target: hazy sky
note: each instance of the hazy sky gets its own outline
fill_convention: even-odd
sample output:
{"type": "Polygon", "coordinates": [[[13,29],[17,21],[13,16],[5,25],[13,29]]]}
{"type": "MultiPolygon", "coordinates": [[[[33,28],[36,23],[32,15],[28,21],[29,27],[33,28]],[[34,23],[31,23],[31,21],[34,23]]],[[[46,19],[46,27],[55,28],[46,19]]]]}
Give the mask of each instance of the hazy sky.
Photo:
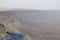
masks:
{"type": "Polygon", "coordinates": [[[37,9],[41,10],[39,9],[48,10],[50,9],[53,10],[51,9],[55,10],[53,9],[59,10],[60,9],[60,5],[59,0],[0,0],[0,7],[9,8],[18,8],[31,9],[37,9]]]}

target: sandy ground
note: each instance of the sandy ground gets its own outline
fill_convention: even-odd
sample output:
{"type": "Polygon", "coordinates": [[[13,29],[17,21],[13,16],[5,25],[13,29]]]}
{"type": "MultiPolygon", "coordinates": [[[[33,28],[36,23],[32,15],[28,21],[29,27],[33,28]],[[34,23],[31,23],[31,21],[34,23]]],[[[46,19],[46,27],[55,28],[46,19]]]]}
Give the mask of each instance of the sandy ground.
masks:
{"type": "Polygon", "coordinates": [[[44,38],[44,34],[40,31],[34,30],[28,26],[26,25],[21,24],[18,20],[13,17],[7,16],[0,16],[0,23],[4,24],[6,26],[6,30],[10,32],[14,32],[14,33],[26,35],[26,37],[30,40],[46,40],[42,38],[44,38]]]}
{"type": "MultiPolygon", "coordinates": [[[[31,11],[30,12],[29,11],[28,12],[26,11],[27,14],[29,15],[27,16],[27,18],[25,18],[26,15],[24,16],[25,11],[24,12],[23,11],[18,11],[16,12],[14,11],[14,12],[12,12],[11,11],[6,13],[6,12],[2,12],[0,13],[0,23],[5,24],[6,28],[7,31],[12,32],[19,34],[27,35],[28,38],[29,38],[30,40],[60,40],[60,22],[59,21],[60,21],[59,17],[60,18],[59,12],[57,11],[56,14],[54,14],[55,12],[53,11],[53,12],[51,12],[51,14],[50,14],[50,11],[49,12],[46,12],[47,14],[45,14],[45,12],[42,11],[43,14],[39,15],[40,14],[39,12],[36,12],[36,13],[39,13],[39,14],[35,14],[35,15],[37,15],[37,16],[34,16],[35,11],[32,12],[31,11]],[[24,17],[22,19],[25,18],[25,20],[28,18],[28,20],[27,21],[31,19],[29,19],[30,17],[29,16],[31,16],[32,13],[33,13],[32,17],[31,18],[33,19],[33,21],[31,20],[33,22],[34,20],[38,19],[38,21],[35,22],[37,25],[39,25],[39,28],[38,28],[39,30],[34,30],[34,29],[32,29],[33,26],[27,25],[25,23],[27,23],[24,21],[25,22],[23,25],[20,21],[16,19],[16,17],[13,17],[13,15],[15,16],[15,14],[17,14],[18,13],[19,16],[18,17],[20,16],[20,17],[24,17]],[[40,19],[39,18],[42,18],[43,20],[40,21],[40,19]],[[12,14],[10,15],[10,13],[13,13],[13,15],[12,14]],[[42,26],[42,30],[40,26],[42,26]],[[31,12],[31,14],[28,14],[29,13],[31,12]],[[21,15],[19,13],[21,13],[21,15]],[[49,15],[47,16],[47,14],[49,15]],[[33,19],[34,17],[35,19],[33,19]],[[58,20],[57,22],[56,20],[58,20]],[[40,22],[42,22],[40,23],[40,22]],[[9,14],[8,14],[9,13],[9,14]],[[22,13],[23,13],[23,14],[22,13]],[[49,14],[48,14],[49,13],[49,14]],[[52,13],[53,13],[53,14],[52,13]],[[58,13],[58,14],[57,14],[58,13]],[[57,14],[57,15],[56,15],[57,14]],[[9,15],[10,15],[10,16],[9,15]],[[12,15],[12,16],[11,16],[12,15]],[[32,18],[33,17],[33,18],[32,18]],[[36,18],[35,18],[36,17],[36,18]],[[45,18],[46,18],[46,19],[45,18]],[[45,19],[45,20],[44,19],[45,19]],[[47,19],[48,19],[48,20],[47,19]],[[39,28],[40,28],[40,29],[39,28]]],[[[35,28],[35,27],[34,27],[35,28]]],[[[37,28],[37,27],[36,27],[37,28]]]]}

